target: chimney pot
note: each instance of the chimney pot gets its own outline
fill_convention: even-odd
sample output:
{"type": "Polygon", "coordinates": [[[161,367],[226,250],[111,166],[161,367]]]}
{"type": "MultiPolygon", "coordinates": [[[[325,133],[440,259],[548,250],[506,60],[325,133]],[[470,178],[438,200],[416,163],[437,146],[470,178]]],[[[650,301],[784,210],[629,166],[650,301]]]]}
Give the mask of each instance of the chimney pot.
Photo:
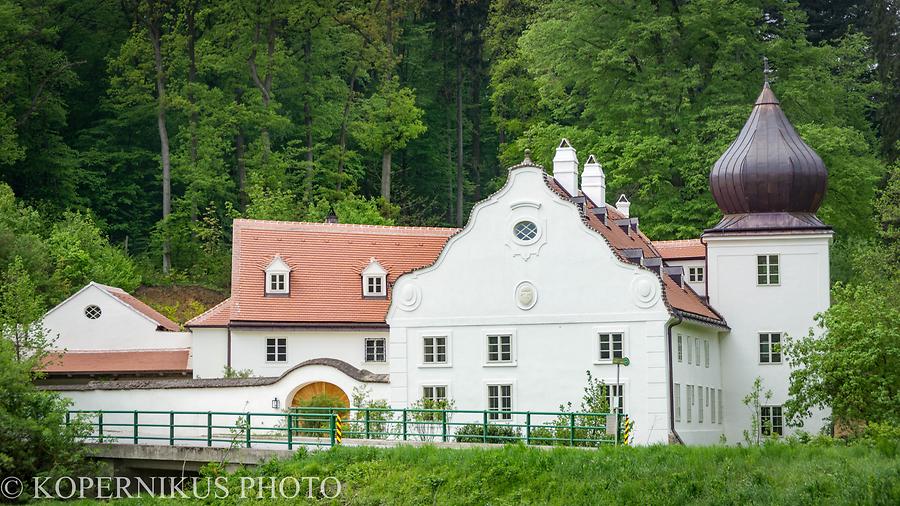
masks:
{"type": "Polygon", "coordinates": [[[553,160],[553,176],[563,189],[573,197],[578,195],[578,163],[576,151],[568,140],[564,138],[560,143],[555,153],[553,160]]]}
{"type": "Polygon", "coordinates": [[[582,192],[586,195],[598,206],[605,206],[606,200],[606,194],[605,175],[600,164],[597,161],[595,156],[592,153],[588,158],[585,164],[581,179],[582,185],[581,184],[582,192]]]}
{"type": "Polygon", "coordinates": [[[629,218],[629,214],[630,202],[624,194],[621,194],[619,198],[616,203],[616,208],[625,218],[629,218]]]}

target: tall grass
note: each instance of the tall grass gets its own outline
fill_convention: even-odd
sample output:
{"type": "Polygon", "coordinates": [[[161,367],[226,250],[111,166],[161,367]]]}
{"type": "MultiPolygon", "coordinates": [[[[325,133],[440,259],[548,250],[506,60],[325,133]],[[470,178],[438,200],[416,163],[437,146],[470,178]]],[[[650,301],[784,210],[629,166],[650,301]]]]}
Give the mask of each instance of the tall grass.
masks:
{"type": "Polygon", "coordinates": [[[756,448],[689,447],[602,448],[598,450],[562,449],[543,450],[516,445],[488,449],[478,448],[459,450],[430,447],[363,448],[340,447],[316,453],[299,453],[291,460],[273,461],[259,467],[242,470],[231,476],[228,483],[237,483],[240,476],[336,476],[343,484],[342,494],[333,503],[372,504],[587,504],[878,504],[900,504],[900,451],[897,442],[878,446],[826,447],[774,444],[756,448]]]}

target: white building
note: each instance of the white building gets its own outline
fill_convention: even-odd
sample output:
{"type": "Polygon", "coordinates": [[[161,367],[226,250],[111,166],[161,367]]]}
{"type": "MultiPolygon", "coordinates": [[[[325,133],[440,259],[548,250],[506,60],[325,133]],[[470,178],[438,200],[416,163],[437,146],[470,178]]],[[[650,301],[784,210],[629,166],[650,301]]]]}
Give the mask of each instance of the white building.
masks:
{"type": "MultiPolygon", "coordinates": [[[[187,324],[193,333],[193,379],[180,385],[144,385],[130,393],[103,394],[114,387],[89,384],[67,394],[89,408],[141,409],[151,391],[176,388],[181,394],[168,392],[166,410],[225,402],[230,410],[250,406],[288,406],[322,392],[350,401],[353,387],[369,386],[373,395],[400,409],[425,398],[453,400],[458,409],[491,410],[494,421],[518,420],[520,411],[553,411],[570,400],[577,406],[586,385],[586,370],[609,385],[610,404],[621,407],[635,422],[635,441],[640,444],[680,441],[695,444],[740,441],[753,416],[762,416],[767,431],[788,434],[781,414],[790,372],[779,347],[787,335],[806,335],[816,313],[828,308],[830,229],[814,216],[825,189],[825,166],[793,131],[767,84],[740,136],[712,169],[711,188],[725,218],[697,240],[653,242],[642,233],[624,194],[608,206],[604,171],[594,156],[588,156],[581,175],[576,150],[564,139],[556,150],[552,177],[528,158],[510,169],[506,186],[475,206],[463,230],[235,220],[234,228],[232,296],[187,324]],[[741,403],[758,376],[773,395],[756,415],[741,403]],[[219,380],[225,368],[249,369],[262,378],[219,380]],[[614,358],[630,359],[617,378],[614,358]]],[[[806,429],[817,430],[822,414],[817,414],[806,429]]]]}
{"type": "Polygon", "coordinates": [[[74,382],[101,379],[178,377],[191,377],[190,349],[192,336],[187,332],[181,332],[178,325],[132,295],[119,288],[92,282],[44,314],[43,322],[48,334],[55,339],[50,362],[45,366],[46,382],[74,382]]]}

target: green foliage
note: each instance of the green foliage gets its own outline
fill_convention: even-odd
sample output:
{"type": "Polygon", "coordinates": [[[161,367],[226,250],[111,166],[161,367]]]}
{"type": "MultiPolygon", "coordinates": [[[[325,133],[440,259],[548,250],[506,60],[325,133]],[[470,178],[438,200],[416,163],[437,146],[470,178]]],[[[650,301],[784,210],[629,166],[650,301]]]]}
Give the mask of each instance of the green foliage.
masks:
{"type": "Polygon", "coordinates": [[[119,287],[127,291],[133,290],[139,286],[141,279],[134,264],[124,251],[111,245],[90,216],[75,212],[66,212],[61,221],[53,225],[48,242],[49,252],[54,262],[56,269],[54,273],[55,279],[64,293],[70,293],[91,281],[119,287]]]}
{"type": "Polygon", "coordinates": [[[575,429],[573,434],[571,427],[573,421],[571,415],[574,411],[572,401],[560,406],[559,411],[566,414],[559,415],[555,421],[546,428],[547,433],[541,432],[536,437],[546,439],[538,444],[559,445],[569,445],[574,437],[576,446],[597,446],[601,443],[577,441],[581,439],[596,441],[603,439],[606,434],[606,426],[607,417],[586,415],[582,413],[611,413],[609,402],[609,388],[603,381],[593,377],[590,371],[586,371],[587,382],[580,406],[574,418],[575,429]]]}
{"type": "Polygon", "coordinates": [[[385,151],[392,151],[404,148],[409,141],[416,138],[426,131],[427,127],[422,121],[423,111],[416,106],[414,91],[408,88],[401,87],[397,77],[382,84],[376,93],[360,106],[360,118],[353,123],[353,134],[363,148],[379,154],[385,151]]]}
{"type": "Polygon", "coordinates": [[[224,378],[249,378],[253,377],[253,369],[236,369],[230,366],[226,365],[223,369],[222,373],[224,378]]]}
{"type": "MultiPolygon", "coordinates": [[[[775,438],[770,425],[763,425],[763,421],[761,418],[761,407],[766,404],[772,397],[773,393],[771,389],[765,389],[763,385],[762,378],[757,377],[754,381],[751,391],[746,394],[742,402],[750,411],[750,428],[743,430],[743,437],[746,444],[751,445],[759,445],[763,437],[768,434],[775,438]]],[[[767,419],[764,423],[768,424],[770,423],[767,419]]]]}
{"type": "Polygon", "coordinates": [[[503,424],[489,424],[485,426],[482,424],[467,424],[457,428],[455,439],[456,442],[465,443],[479,443],[502,444],[517,442],[521,439],[521,433],[519,429],[515,427],[503,424]]]}
{"type": "MultiPolygon", "coordinates": [[[[815,318],[819,329],[811,330],[808,336],[789,339],[786,348],[786,354],[795,368],[791,372],[790,398],[785,406],[791,419],[799,420],[814,408],[831,407],[835,420],[845,422],[870,422],[900,424],[900,340],[897,333],[900,328],[900,278],[894,271],[893,276],[882,274],[880,278],[856,284],[837,284],[832,291],[832,306],[815,318]]],[[[884,267],[883,259],[877,265],[884,267]]]]}

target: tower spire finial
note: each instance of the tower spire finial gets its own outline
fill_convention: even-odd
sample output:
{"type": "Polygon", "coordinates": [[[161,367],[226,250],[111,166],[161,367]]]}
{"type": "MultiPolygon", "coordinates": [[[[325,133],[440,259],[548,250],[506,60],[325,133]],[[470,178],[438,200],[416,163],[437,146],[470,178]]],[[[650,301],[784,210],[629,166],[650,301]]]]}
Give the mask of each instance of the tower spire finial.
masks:
{"type": "Polygon", "coordinates": [[[769,61],[767,57],[763,55],[763,65],[764,83],[767,84],[769,83],[769,75],[771,74],[771,70],[769,65],[769,61]]]}

